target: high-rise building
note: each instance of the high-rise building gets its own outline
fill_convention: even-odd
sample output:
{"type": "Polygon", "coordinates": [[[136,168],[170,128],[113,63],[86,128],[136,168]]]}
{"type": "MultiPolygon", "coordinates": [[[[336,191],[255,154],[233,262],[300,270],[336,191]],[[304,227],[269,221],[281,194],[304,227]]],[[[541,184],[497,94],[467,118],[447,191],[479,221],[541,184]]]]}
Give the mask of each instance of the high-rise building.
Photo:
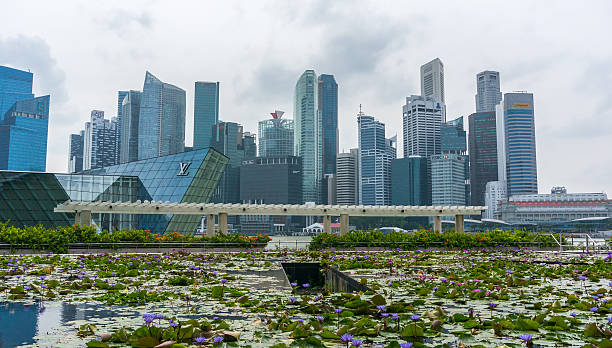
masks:
{"type": "Polygon", "coordinates": [[[403,147],[404,153],[404,157],[415,155],[426,157],[431,155],[440,154],[441,150],[440,137],[440,126],[443,121],[441,104],[430,97],[425,97],[413,95],[406,98],[406,105],[403,106],[403,132],[404,142],[403,147]]]}
{"type": "Polygon", "coordinates": [[[359,149],[355,148],[346,153],[341,153],[337,155],[336,162],[336,200],[338,205],[359,205],[359,149]]]}
{"type": "Polygon", "coordinates": [[[519,93],[505,93],[503,102],[506,168],[507,192],[508,196],[524,194],[538,194],[535,131],[533,94],[529,93],[521,92],[519,93]]]}
{"type": "Polygon", "coordinates": [[[323,140],[323,174],[336,174],[336,156],[338,152],[339,143],[338,134],[338,86],[333,75],[323,74],[318,77],[318,108],[321,113],[322,120],[323,140]]]}
{"type": "Polygon", "coordinates": [[[69,141],[69,154],[68,173],[77,173],[82,171],[83,169],[84,131],[80,131],[80,134],[70,134],[69,141]]]}
{"type": "Polygon", "coordinates": [[[90,122],[86,122],[84,131],[83,162],[83,170],[99,168],[118,164],[118,160],[116,156],[117,124],[116,119],[109,120],[104,118],[104,111],[96,110],[92,110],[90,122]]]}
{"type": "Polygon", "coordinates": [[[185,135],[185,111],[186,95],[184,90],[173,85],[163,82],[147,71],[142,94],[139,117],[138,148],[138,160],[183,152],[185,135]]]}
{"type": "Polygon", "coordinates": [[[357,119],[358,123],[359,147],[359,160],[360,194],[359,203],[363,205],[391,205],[391,163],[396,154],[395,143],[395,139],[389,139],[385,138],[385,124],[375,120],[374,116],[369,116],[360,111],[357,119]]]}
{"type": "Polygon", "coordinates": [[[484,202],[488,209],[483,212],[482,217],[485,218],[492,219],[499,218],[500,203],[507,198],[506,185],[506,181],[491,181],[486,183],[485,187],[484,202]]]}
{"type": "Polygon", "coordinates": [[[0,66],[0,121],[3,120],[5,114],[17,101],[34,98],[34,94],[32,94],[33,77],[32,73],[4,66],[0,66]]]}
{"type": "Polygon", "coordinates": [[[293,155],[294,147],[294,124],[293,120],[287,119],[281,119],[285,112],[277,110],[271,114],[273,118],[260,121],[258,125],[258,134],[259,138],[258,149],[260,157],[272,157],[293,155]]]}
{"type": "Polygon", "coordinates": [[[485,194],[487,182],[498,181],[497,162],[496,114],[494,110],[486,112],[480,112],[469,115],[468,119],[469,127],[468,142],[469,152],[471,195],[471,205],[481,206],[485,204],[485,194]]]}
{"type": "Polygon", "coordinates": [[[211,142],[212,134],[210,133],[213,126],[219,122],[219,82],[207,82],[197,81],[195,84],[194,109],[194,134],[193,138],[194,144],[193,148],[196,149],[209,147],[211,142]]]}
{"type": "Polygon", "coordinates": [[[19,100],[15,102],[5,113],[2,121],[0,121],[0,169],[20,171],[33,171],[44,172],[46,168],[47,145],[50,97],[48,95],[35,98],[19,100]]]}
{"type": "Polygon", "coordinates": [[[476,106],[476,113],[487,112],[494,112],[496,106],[502,101],[502,95],[500,88],[499,72],[495,71],[484,71],[477,74],[476,80],[477,84],[477,92],[475,96],[476,106]]]}
{"type": "Polygon", "coordinates": [[[323,139],[322,118],[321,113],[318,109],[318,81],[314,70],[306,70],[300,77],[296,84],[294,98],[294,155],[302,157],[303,177],[302,188],[303,198],[305,202],[310,202],[321,203],[321,188],[323,176],[323,139]]]}
{"type": "Polygon", "coordinates": [[[430,97],[442,104],[445,104],[444,81],[444,68],[443,64],[439,58],[435,58],[435,59],[421,66],[420,70],[421,82],[421,95],[424,97],[430,97]]]}
{"type": "Polygon", "coordinates": [[[440,124],[440,141],[441,153],[446,154],[457,154],[464,155],[467,149],[466,142],[466,132],[464,129],[463,117],[458,117],[457,119],[440,124]]]}
{"type": "Polygon", "coordinates": [[[466,204],[466,192],[465,181],[466,167],[465,162],[467,161],[466,156],[454,154],[443,154],[430,156],[431,168],[431,179],[432,205],[437,206],[462,206],[466,204]]]}
{"type": "Polygon", "coordinates": [[[123,116],[122,118],[123,110],[123,101],[127,95],[128,95],[129,91],[118,91],[117,117],[117,136],[116,153],[117,151],[116,158],[120,159],[122,136],[123,116]]]}
{"type": "Polygon", "coordinates": [[[430,183],[431,179],[429,174],[428,167],[427,158],[419,156],[408,156],[410,157],[393,160],[392,165],[392,205],[407,205],[422,206],[431,205],[431,187],[430,183]]]}
{"type": "Polygon", "coordinates": [[[120,130],[118,130],[120,142],[119,161],[121,163],[125,163],[139,160],[138,159],[139,125],[139,119],[141,99],[142,92],[131,90],[124,97],[122,102],[121,125],[120,130]]]}
{"type": "Polygon", "coordinates": [[[214,125],[211,129],[213,136],[210,146],[229,158],[217,188],[213,197],[213,202],[222,203],[240,203],[240,168],[242,161],[248,157],[253,158],[256,156],[255,140],[253,135],[243,131],[243,126],[233,122],[225,122],[221,121],[214,125]]]}

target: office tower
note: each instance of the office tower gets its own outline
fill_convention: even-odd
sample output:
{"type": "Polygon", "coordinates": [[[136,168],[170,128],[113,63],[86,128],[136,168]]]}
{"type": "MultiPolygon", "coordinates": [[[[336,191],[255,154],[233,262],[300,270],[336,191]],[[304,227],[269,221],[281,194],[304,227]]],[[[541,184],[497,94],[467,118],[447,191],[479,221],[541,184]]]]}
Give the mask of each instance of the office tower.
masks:
{"type": "Polygon", "coordinates": [[[83,158],[84,136],[84,131],[80,131],[80,134],[70,134],[69,141],[69,154],[68,173],[77,173],[83,171],[83,158]]]}
{"type": "Polygon", "coordinates": [[[406,158],[396,159],[392,161],[391,177],[392,187],[392,205],[407,205],[422,206],[431,205],[431,187],[430,183],[431,179],[429,174],[428,167],[427,158],[415,155],[406,158]]]}
{"type": "Polygon", "coordinates": [[[162,82],[147,70],[143,89],[139,116],[138,147],[138,160],[183,152],[185,135],[185,110],[186,96],[184,90],[170,84],[162,82]]]}
{"type": "Polygon", "coordinates": [[[243,136],[244,158],[255,158],[257,155],[256,138],[255,134],[249,132],[245,132],[244,131],[243,136]]]}
{"type": "Polygon", "coordinates": [[[211,142],[212,134],[210,133],[213,126],[219,122],[219,82],[207,82],[197,81],[195,84],[194,107],[194,134],[193,138],[194,144],[193,148],[197,149],[209,147],[211,142]]]}
{"type": "Polygon", "coordinates": [[[34,94],[32,94],[33,74],[29,72],[24,71],[4,66],[0,66],[0,121],[3,120],[5,114],[17,101],[34,98],[34,94]]]}
{"type": "Polygon", "coordinates": [[[391,202],[391,175],[390,170],[391,162],[395,157],[395,140],[385,138],[385,124],[375,120],[374,116],[368,116],[360,111],[358,115],[359,157],[360,196],[359,203],[363,205],[389,205],[391,202]]]}
{"type": "Polygon", "coordinates": [[[446,154],[459,154],[464,155],[467,149],[466,142],[466,132],[463,125],[463,117],[458,117],[457,119],[440,124],[440,141],[441,153],[446,154]]]}
{"type": "Polygon", "coordinates": [[[405,158],[414,155],[425,157],[441,153],[440,136],[440,128],[443,118],[440,103],[429,97],[425,97],[412,95],[406,98],[406,105],[403,106],[403,133],[404,141],[403,148],[405,158]]]}
{"type": "Polygon", "coordinates": [[[496,123],[496,115],[495,111],[473,113],[468,116],[469,129],[468,140],[470,171],[471,197],[471,205],[481,206],[485,204],[485,195],[487,182],[498,181],[497,162],[497,146],[496,123]]]}
{"type": "Polygon", "coordinates": [[[359,149],[356,148],[347,153],[339,153],[336,158],[336,200],[338,205],[355,205],[359,204],[359,149]]]}
{"type": "Polygon", "coordinates": [[[420,70],[421,84],[421,95],[425,98],[431,98],[434,100],[440,105],[442,118],[442,122],[445,122],[446,118],[445,101],[444,76],[444,67],[440,59],[437,58],[421,66],[420,70]]]}
{"type": "Polygon", "coordinates": [[[482,216],[483,218],[494,219],[499,218],[500,207],[500,203],[507,198],[506,183],[505,181],[491,181],[486,183],[485,188],[484,204],[489,208],[483,212],[482,216]]]}
{"type": "Polygon", "coordinates": [[[117,152],[116,157],[120,160],[121,145],[122,137],[121,139],[122,132],[122,128],[123,122],[122,118],[123,110],[123,101],[127,95],[128,95],[129,91],[118,91],[117,117],[117,142],[116,147],[117,145],[116,152],[117,152]]]}
{"type": "Polygon", "coordinates": [[[91,120],[85,124],[84,136],[83,159],[83,170],[87,170],[92,169],[110,166],[118,164],[116,155],[117,125],[116,119],[110,120],[104,118],[104,111],[94,110],[91,113],[91,120]]]}
{"type": "Polygon", "coordinates": [[[432,205],[437,206],[462,206],[466,204],[466,189],[465,182],[466,166],[467,156],[455,154],[443,154],[439,155],[434,155],[430,156],[431,168],[431,181],[432,205]]]}
{"type": "Polygon", "coordinates": [[[260,157],[272,157],[293,155],[294,147],[294,124],[293,120],[285,119],[281,119],[285,112],[277,110],[271,114],[272,118],[270,119],[259,121],[258,128],[259,143],[258,148],[260,157]]]}
{"type": "Polygon", "coordinates": [[[318,87],[317,76],[313,70],[306,70],[300,77],[296,84],[294,98],[294,155],[302,157],[303,177],[302,175],[302,190],[304,202],[310,202],[321,203],[321,188],[323,176],[323,135],[321,113],[318,109],[318,87]]]}
{"type": "Polygon", "coordinates": [[[523,194],[537,194],[538,190],[537,183],[537,170],[534,113],[533,94],[522,92],[516,93],[504,93],[503,105],[505,145],[505,160],[507,187],[507,192],[508,196],[523,194]]]}
{"type": "Polygon", "coordinates": [[[118,131],[120,140],[119,163],[125,163],[139,160],[138,159],[139,125],[139,117],[142,92],[139,91],[129,90],[123,99],[122,103],[121,124],[120,131],[118,131]]]}
{"type": "Polygon", "coordinates": [[[50,96],[44,96],[16,101],[5,113],[2,121],[0,121],[0,169],[6,170],[25,171],[35,171],[44,172],[46,168],[47,144],[50,96]]]}
{"type": "MultiPolygon", "coordinates": [[[[301,204],[302,198],[301,158],[289,155],[285,156],[263,157],[244,159],[240,168],[240,199],[242,203],[257,204],[301,204]]],[[[291,232],[297,229],[298,218],[287,216],[245,215],[240,217],[240,227],[243,234],[291,232]]]]}
{"type": "Polygon", "coordinates": [[[338,86],[333,75],[321,74],[318,79],[318,109],[320,110],[323,124],[322,128],[323,132],[323,174],[336,174],[336,156],[338,152],[339,143],[338,134],[338,86]]]}
{"type": "Polygon", "coordinates": [[[218,203],[240,203],[240,167],[248,152],[251,158],[255,157],[256,151],[254,148],[254,137],[249,133],[243,132],[243,126],[233,122],[225,122],[221,121],[210,128],[213,135],[210,146],[224,155],[228,157],[228,161],[212,200],[218,203]],[[247,144],[245,149],[245,143],[247,144]]]}
{"type": "Polygon", "coordinates": [[[484,71],[477,74],[476,80],[477,84],[477,94],[475,95],[476,107],[476,113],[487,112],[494,112],[496,105],[498,105],[502,99],[502,94],[500,91],[500,87],[499,72],[493,71],[484,71]]]}

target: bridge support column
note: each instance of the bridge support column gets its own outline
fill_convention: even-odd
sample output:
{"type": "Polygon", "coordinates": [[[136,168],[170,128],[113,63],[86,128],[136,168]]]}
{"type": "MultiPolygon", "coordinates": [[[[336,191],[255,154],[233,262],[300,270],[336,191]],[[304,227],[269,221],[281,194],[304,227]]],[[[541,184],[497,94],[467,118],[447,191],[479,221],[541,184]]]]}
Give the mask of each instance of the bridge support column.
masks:
{"type": "Polygon", "coordinates": [[[91,226],[91,211],[81,211],[77,213],[75,217],[75,222],[81,226],[91,226]]]}
{"type": "Polygon", "coordinates": [[[339,233],[340,235],[344,235],[348,233],[349,225],[349,215],[347,214],[341,214],[340,217],[340,229],[339,233]]]}
{"type": "Polygon", "coordinates": [[[206,236],[214,236],[216,231],[215,230],[215,215],[213,214],[207,214],[206,221],[206,236]]]}
{"type": "Polygon", "coordinates": [[[323,215],[323,232],[326,233],[331,233],[331,220],[329,215],[325,215],[324,217],[323,215]]]}
{"type": "Polygon", "coordinates": [[[455,218],[455,231],[461,233],[465,232],[464,231],[464,215],[456,215],[455,218]]]}
{"type": "Polygon", "coordinates": [[[226,213],[219,213],[218,216],[218,221],[219,231],[221,234],[226,235],[228,232],[228,214],[226,213]]]}
{"type": "Polygon", "coordinates": [[[433,228],[434,232],[441,232],[442,229],[441,216],[434,216],[433,219],[433,228]]]}

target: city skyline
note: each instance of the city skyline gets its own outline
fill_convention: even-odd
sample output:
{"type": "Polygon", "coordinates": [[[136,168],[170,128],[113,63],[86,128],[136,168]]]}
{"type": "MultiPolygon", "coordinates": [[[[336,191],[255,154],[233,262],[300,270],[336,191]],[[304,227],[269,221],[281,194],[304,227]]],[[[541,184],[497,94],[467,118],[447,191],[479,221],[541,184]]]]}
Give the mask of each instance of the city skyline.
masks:
{"type": "MultiPolygon", "coordinates": [[[[480,33],[475,26],[466,26],[464,36],[474,36],[476,32],[486,36],[491,47],[478,51],[471,43],[460,49],[458,44],[448,44],[459,37],[445,24],[431,33],[398,20],[408,9],[392,5],[364,20],[355,34],[339,31],[321,43],[322,48],[309,55],[299,48],[300,60],[288,52],[289,42],[312,32],[304,24],[321,12],[325,17],[316,22],[317,26],[329,27],[334,19],[346,24],[347,20],[374,8],[374,3],[364,3],[363,9],[335,7],[330,10],[310,2],[300,14],[293,5],[280,6],[270,15],[286,15],[277,22],[263,27],[267,34],[280,40],[263,51],[256,43],[255,64],[247,67],[233,64],[245,52],[228,48],[216,38],[206,37],[219,52],[218,57],[209,57],[203,52],[190,51],[196,59],[150,55],[152,44],[137,45],[129,54],[140,54],[143,59],[116,60],[105,53],[92,60],[92,54],[118,43],[121,47],[159,29],[177,14],[157,4],[153,10],[105,5],[99,11],[109,18],[84,24],[95,12],[88,11],[74,24],[90,35],[99,32],[99,50],[83,41],[85,48],[68,56],[69,48],[60,45],[61,28],[35,25],[26,27],[11,18],[0,40],[0,64],[34,72],[34,90],[36,95],[51,94],[52,100],[49,130],[48,172],[64,172],[67,164],[68,133],[77,133],[92,109],[105,110],[107,117],[115,117],[117,91],[142,88],[142,72],[149,70],[187,91],[186,130],[186,146],[192,145],[193,113],[193,83],[200,80],[219,81],[226,87],[220,97],[220,119],[241,123],[249,131],[255,131],[259,117],[273,109],[292,110],[292,88],[299,74],[307,69],[334,74],[339,85],[339,111],[340,153],[355,146],[357,134],[353,119],[360,102],[392,130],[401,129],[401,106],[407,96],[419,93],[419,66],[438,57],[444,62],[447,115],[450,119],[475,113],[476,73],[486,70],[500,71],[502,93],[525,90],[533,93],[537,102],[536,119],[536,135],[538,166],[538,189],[546,193],[552,186],[563,185],[573,192],[612,191],[612,187],[608,180],[610,165],[596,156],[583,156],[591,148],[599,148],[609,142],[611,125],[611,105],[606,99],[605,88],[609,74],[599,72],[610,49],[593,51],[565,28],[548,20],[536,25],[531,22],[535,16],[553,15],[557,18],[569,18],[572,13],[562,3],[551,6],[518,4],[531,10],[524,22],[550,33],[547,49],[538,49],[538,39],[524,41],[526,30],[517,27],[500,41],[500,34],[508,31],[508,24],[498,23],[487,33],[480,33]],[[570,97],[581,98],[587,106],[578,118],[559,101],[570,97]],[[403,55],[402,43],[425,40],[432,43],[410,57],[403,55]],[[500,56],[500,49],[521,43],[530,56],[500,56]],[[372,53],[373,37],[383,37],[379,53],[372,53]],[[41,47],[37,54],[27,57],[18,53],[27,48],[41,47]],[[286,33],[268,32],[277,26],[286,28],[286,33]],[[266,53],[279,49],[286,54],[271,55],[266,53]],[[350,64],[340,63],[357,56],[361,57],[350,64]],[[565,165],[567,158],[572,158],[572,166],[565,165]],[[79,66],[74,59],[89,63],[79,66]],[[377,21],[386,23],[378,27],[374,25],[377,21]]],[[[219,8],[220,19],[244,17],[246,24],[239,24],[231,35],[245,32],[247,23],[259,22],[273,4],[269,3],[247,14],[240,13],[239,9],[219,8]]],[[[465,23],[488,9],[498,14],[508,10],[503,5],[491,6],[482,4],[482,9],[475,11],[472,5],[462,9],[451,3],[441,9],[441,16],[455,15],[465,23]]],[[[607,24],[591,18],[586,24],[591,32],[606,32],[607,24]]],[[[427,23],[434,20],[417,6],[412,17],[427,23]]],[[[22,11],[19,4],[9,4],[9,9],[25,13],[26,18],[41,9],[22,11]]],[[[59,6],[49,15],[69,16],[71,11],[59,6]]],[[[166,37],[150,40],[160,44],[171,44],[166,37]]],[[[509,22],[522,23],[517,13],[509,18],[509,22]]],[[[580,10],[571,17],[586,18],[586,14],[580,10]]],[[[186,35],[186,24],[175,29],[186,35]]],[[[494,19],[477,18],[490,24],[494,19]]],[[[179,48],[174,43],[167,48],[179,48]]]]}

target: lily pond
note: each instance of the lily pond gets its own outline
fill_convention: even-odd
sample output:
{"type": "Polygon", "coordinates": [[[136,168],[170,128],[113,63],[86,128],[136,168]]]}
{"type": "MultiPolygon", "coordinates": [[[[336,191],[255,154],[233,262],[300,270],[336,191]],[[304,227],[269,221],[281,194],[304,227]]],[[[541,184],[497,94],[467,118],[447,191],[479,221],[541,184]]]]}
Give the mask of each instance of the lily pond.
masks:
{"type": "Polygon", "coordinates": [[[337,251],[274,250],[215,253],[191,253],[183,251],[162,254],[0,255],[0,347],[26,346],[59,347],[187,347],[191,346],[220,347],[423,347],[612,347],[612,267],[608,253],[560,253],[527,249],[499,249],[495,250],[337,251]]]}

